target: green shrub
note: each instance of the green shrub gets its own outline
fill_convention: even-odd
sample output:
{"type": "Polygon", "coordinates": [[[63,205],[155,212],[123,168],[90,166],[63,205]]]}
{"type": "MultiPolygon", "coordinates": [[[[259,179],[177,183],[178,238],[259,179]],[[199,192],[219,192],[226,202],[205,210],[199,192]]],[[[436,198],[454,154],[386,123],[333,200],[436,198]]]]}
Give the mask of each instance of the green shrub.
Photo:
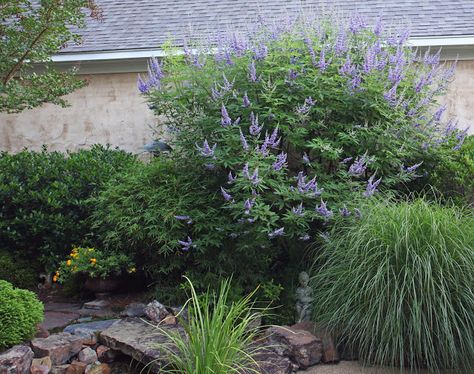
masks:
{"type": "Polygon", "coordinates": [[[43,304],[39,301],[34,293],[30,291],[16,288],[6,281],[0,280],[0,349],[6,348],[22,342],[34,336],[37,324],[43,320],[43,304]]]}
{"type": "Polygon", "coordinates": [[[255,355],[260,351],[254,344],[259,332],[259,326],[254,323],[261,315],[253,309],[252,294],[232,303],[228,295],[231,291],[231,284],[229,280],[221,282],[220,287],[217,293],[209,291],[199,297],[188,278],[191,296],[186,305],[188,309],[187,320],[181,319],[185,334],[158,327],[172,342],[162,347],[170,364],[162,369],[167,373],[217,374],[238,373],[257,373],[255,355]]]}
{"type": "Polygon", "coordinates": [[[314,320],[329,325],[351,346],[359,351],[360,359],[369,364],[407,366],[414,370],[423,366],[435,371],[441,368],[472,369],[474,362],[474,253],[474,216],[472,211],[461,211],[457,208],[440,206],[420,199],[395,203],[381,201],[370,204],[364,209],[362,219],[355,224],[341,221],[334,229],[317,260],[312,281],[314,288],[314,320]]]}
{"type": "Polygon", "coordinates": [[[14,286],[20,288],[32,289],[36,287],[40,280],[39,277],[41,271],[35,264],[24,259],[13,256],[11,253],[0,250],[0,280],[4,280],[10,282],[14,286]]]}
{"type": "Polygon", "coordinates": [[[458,152],[451,152],[445,149],[445,154],[441,157],[440,162],[435,165],[430,173],[429,183],[437,188],[446,198],[450,198],[461,205],[467,203],[474,206],[474,136],[467,137],[458,152]]]}
{"type": "Polygon", "coordinates": [[[50,270],[55,269],[59,261],[70,251],[72,244],[79,244],[92,239],[90,225],[87,220],[93,208],[92,204],[88,199],[96,194],[103,187],[104,183],[112,179],[120,172],[136,162],[135,157],[122,151],[110,149],[96,144],[91,149],[65,154],[58,152],[49,152],[45,149],[41,152],[25,151],[15,154],[0,153],[0,248],[33,262],[39,261],[50,270]]]}
{"type": "MultiPolygon", "coordinates": [[[[348,24],[315,20],[308,15],[304,20],[277,23],[258,21],[250,34],[234,34],[221,37],[216,54],[208,54],[207,46],[191,45],[181,53],[168,46],[169,55],[162,63],[151,59],[148,80],[139,79],[139,87],[156,113],[170,129],[173,152],[127,175],[122,186],[113,185],[99,197],[95,219],[97,225],[102,227],[106,245],[138,253],[145,251],[153,254],[142,258],[156,274],[173,274],[164,278],[168,284],[179,281],[183,272],[195,281],[195,287],[201,291],[234,273],[234,288],[243,294],[262,284],[267,288],[284,283],[302,265],[307,244],[325,232],[336,216],[355,214],[359,201],[374,194],[377,189],[396,190],[403,186],[411,190],[412,180],[422,176],[425,166],[435,164],[439,158],[441,142],[457,147],[466,135],[454,129],[447,130],[436,97],[444,92],[453,74],[452,66],[439,66],[439,56],[420,56],[405,43],[408,33],[369,27],[356,16],[348,24]]],[[[280,293],[269,292],[273,298],[280,299],[280,293]]]]}

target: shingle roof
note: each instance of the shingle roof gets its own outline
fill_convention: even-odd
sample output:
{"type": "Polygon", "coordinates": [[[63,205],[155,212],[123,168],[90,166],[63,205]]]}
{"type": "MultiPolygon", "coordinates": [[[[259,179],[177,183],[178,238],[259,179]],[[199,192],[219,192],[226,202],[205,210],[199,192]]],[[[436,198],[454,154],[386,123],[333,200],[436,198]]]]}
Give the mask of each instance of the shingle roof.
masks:
{"type": "Polygon", "coordinates": [[[214,0],[96,0],[102,8],[104,20],[100,22],[89,20],[87,29],[81,30],[83,41],[82,45],[68,47],[64,52],[106,51],[157,48],[172,36],[176,41],[192,34],[205,34],[220,28],[240,28],[252,21],[259,14],[265,17],[282,17],[296,13],[301,10],[319,12],[330,9],[339,11],[347,15],[357,12],[371,20],[380,14],[388,22],[405,24],[412,30],[412,36],[443,36],[474,35],[474,0],[292,0],[214,0]]]}

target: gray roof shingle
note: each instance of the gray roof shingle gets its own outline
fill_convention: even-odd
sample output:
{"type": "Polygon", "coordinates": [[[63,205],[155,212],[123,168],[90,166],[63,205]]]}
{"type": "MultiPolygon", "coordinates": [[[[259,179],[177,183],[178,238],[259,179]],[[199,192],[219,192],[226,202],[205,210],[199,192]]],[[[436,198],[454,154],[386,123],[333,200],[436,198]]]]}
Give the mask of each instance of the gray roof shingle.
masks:
{"type": "Polygon", "coordinates": [[[395,24],[402,24],[410,27],[412,36],[445,36],[474,35],[474,0],[306,0],[215,0],[96,0],[103,10],[103,22],[88,20],[88,27],[80,31],[83,36],[83,44],[70,46],[62,52],[80,52],[130,50],[156,48],[171,37],[178,42],[190,35],[204,35],[212,33],[217,29],[242,28],[258,15],[278,18],[304,11],[322,12],[330,10],[342,12],[345,16],[357,12],[371,20],[380,14],[386,20],[395,24]]]}

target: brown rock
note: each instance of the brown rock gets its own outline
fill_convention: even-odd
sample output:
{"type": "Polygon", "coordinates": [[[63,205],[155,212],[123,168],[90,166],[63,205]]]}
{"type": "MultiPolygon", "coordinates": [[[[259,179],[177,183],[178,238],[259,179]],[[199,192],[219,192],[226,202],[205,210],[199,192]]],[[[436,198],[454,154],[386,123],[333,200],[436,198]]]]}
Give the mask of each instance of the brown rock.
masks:
{"type": "Polygon", "coordinates": [[[334,336],[326,329],[320,325],[316,325],[311,322],[302,322],[291,326],[292,329],[308,331],[317,337],[322,340],[323,348],[322,362],[326,363],[336,363],[340,361],[340,357],[336,346],[334,336]]]}
{"type": "Polygon", "coordinates": [[[71,365],[65,364],[63,365],[53,366],[51,369],[50,374],[66,374],[67,368],[71,365]]]}
{"type": "Polygon", "coordinates": [[[301,368],[305,369],[320,362],[322,357],[322,341],[309,332],[302,330],[294,330],[287,326],[281,327],[272,327],[267,330],[267,339],[270,345],[279,355],[288,357],[301,368]]]}
{"type": "Polygon", "coordinates": [[[52,364],[51,360],[49,356],[48,356],[41,358],[33,359],[32,362],[30,369],[30,373],[33,374],[47,374],[51,371],[52,364]]]}
{"type": "Polygon", "coordinates": [[[89,347],[86,347],[80,351],[78,355],[78,359],[79,361],[87,364],[91,364],[96,362],[98,358],[97,354],[94,350],[89,347]]]}
{"type": "Polygon", "coordinates": [[[113,362],[117,355],[117,352],[108,347],[103,345],[99,345],[96,350],[97,355],[100,362],[108,363],[113,362]]]}
{"type": "Polygon", "coordinates": [[[167,325],[176,325],[177,323],[177,318],[171,314],[167,316],[160,322],[167,325]]]}
{"type": "Polygon", "coordinates": [[[34,355],[33,351],[27,346],[17,345],[2,353],[0,353],[0,373],[6,373],[25,374],[29,373],[29,371],[34,355]]]}
{"type": "Polygon", "coordinates": [[[68,367],[66,371],[66,374],[84,374],[87,366],[87,364],[82,362],[77,361],[73,361],[68,367]]]}
{"type": "Polygon", "coordinates": [[[38,324],[37,326],[37,330],[35,336],[37,338],[46,338],[50,335],[48,331],[42,324],[38,324]]]}
{"type": "Polygon", "coordinates": [[[76,329],[73,334],[77,336],[83,337],[82,338],[82,344],[85,345],[93,346],[98,343],[97,342],[97,336],[95,332],[91,330],[87,329],[85,329],[79,328],[81,329],[76,329]]]}
{"type": "Polygon", "coordinates": [[[102,364],[96,364],[88,365],[88,367],[86,369],[85,374],[110,374],[111,372],[110,366],[109,365],[105,363],[100,363],[102,364]]]}
{"type": "Polygon", "coordinates": [[[46,338],[36,338],[31,341],[31,346],[36,357],[40,357],[50,356],[53,365],[59,365],[66,362],[80,351],[82,347],[82,337],[62,332],[64,333],[53,334],[46,338]]]}

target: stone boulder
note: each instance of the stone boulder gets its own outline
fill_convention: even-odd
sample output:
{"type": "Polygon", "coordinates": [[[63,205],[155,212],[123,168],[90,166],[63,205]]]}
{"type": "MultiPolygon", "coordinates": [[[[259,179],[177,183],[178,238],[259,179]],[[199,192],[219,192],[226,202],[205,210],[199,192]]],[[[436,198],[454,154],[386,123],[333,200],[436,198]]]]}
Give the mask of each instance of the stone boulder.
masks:
{"type": "Polygon", "coordinates": [[[147,314],[145,314],[145,309],[147,305],[143,303],[131,303],[122,311],[120,315],[123,317],[143,317],[147,314]]]}
{"type": "Polygon", "coordinates": [[[327,363],[336,363],[340,361],[340,357],[337,348],[333,334],[332,334],[325,328],[323,326],[317,325],[311,322],[302,322],[291,326],[292,329],[297,330],[303,330],[307,331],[311,333],[317,337],[322,340],[323,349],[322,362],[327,363]]]}
{"type": "Polygon", "coordinates": [[[46,338],[36,338],[31,341],[31,347],[36,357],[41,358],[46,356],[50,357],[53,365],[60,365],[68,361],[72,357],[76,355],[82,348],[83,337],[80,335],[74,335],[63,332],[62,333],[54,334],[46,338]]]}
{"type": "Polygon", "coordinates": [[[28,374],[34,355],[33,351],[27,346],[21,345],[17,345],[2,353],[0,353],[0,373],[10,374],[28,374]]]}
{"type": "Polygon", "coordinates": [[[52,362],[49,356],[45,356],[47,357],[33,359],[32,362],[30,369],[30,373],[33,374],[46,374],[50,373],[52,366],[52,362]]]}
{"type": "Polygon", "coordinates": [[[147,305],[144,310],[146,317],[150,320],[156,323],[160,322],[164,319],[171,314],[165,306],[159,302],[155,300],[154,300],[147,305]]]}
{"type": "Polygon", "coordinates": [[[181,327],[173,325],[161,326],[158,328],[139,319],[129,318],[114,324],[100,333],[99,340],[102,344],[114,350],[119,351],[144,365],[150,364],[150,370],[159,370],[162,364],[166,363],[166,358],[163,354],[160,348],[164,344],[169,344],[170,340],[163,334],[162,330],[172,330],[184,333],[181,327]]]}
{"type": "Polygon", "coordinates": [[[293,329],[287,326],[278,326],[269,328],[266,332],[267,340],[269,345],[278,355],[287,357],[295,363],[299,368],[304,369],[319,363],[322,357],[322,341],[309,332],[307,331],[293,329]]]}
{"type": "Polygon", "coordinates": [[[280,356],[273,350],[269,347],[261,347],[258,352],[254,358],[258,365],[256,369],[259,373],[264,374],[289,374],[293,373],[298,366],[294,365],[288,357],[280,356]]]}
{"type": "Polygon", "coordinates": [[[97,334],[106,329],[115,323],[121,320],[117,319],[107,319],[109,320],[94,321],[92,322],[80,323],[67,326],[63,331],[68,333],[75,334],[77,330],[89,330],[97,334]]]}
{"type": "Polygon", "coordinates": [[[79,361],[84,363],[89,364],[95,363],[98,359],[97,353],[92,349],[89,347],[85,347],[87,348],[83,348],[79,353],[77,357],[79,361]]]}

